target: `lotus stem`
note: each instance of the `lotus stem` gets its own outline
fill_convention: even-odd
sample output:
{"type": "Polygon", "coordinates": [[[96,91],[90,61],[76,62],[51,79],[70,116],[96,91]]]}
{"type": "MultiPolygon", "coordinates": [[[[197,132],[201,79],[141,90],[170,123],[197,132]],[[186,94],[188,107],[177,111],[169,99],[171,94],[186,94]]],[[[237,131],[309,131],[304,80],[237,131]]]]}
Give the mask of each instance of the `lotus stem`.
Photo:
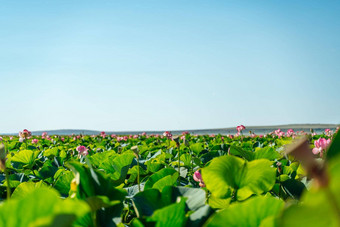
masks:
{"type": "Polygon", "coordinates": [[[139,156],[139,151],[138,146],[135,146],[131,147],[132,152],[133,151],[137,161],[137,181],[139,193],[141,191],[140,182],[140,171],[139,156]]]}
{"type": "Polygon", "coordinates": [[[2,142],[0,145],[0,170],[4,171],[5,172],[5,176],[7,185],[7,199],[10,199],[11,194],[10,183],[9,175],[8,171],[6,167],[6,158],[7,154],[5,145],[2,142]]]}
{"type": "Polygon", "coordinates": [[[180,187],[180,147],[179,140],[179,136],[175,136],[174,138],[173,136],[173,140],[176,142],[176,146],[178,150],[178,184],[180,187]]]}
{"type": "Polygon", "coordinates": [[[189,146],[189,150],[191,157],[191,173],[193,174],[194,173],[193,168],[193,152],[189,146]]]}
{"type": "Polygon", "coordinates": [[[139,159],[139,155],[137,155],[137,180],[139,193],[141,191],[140,182],[140,170],[139,159]]]}
{"type": "Polygon", "coordinates": [[[180,187],[180,150],[178,146],[178,184],[180,187]]]}
{"type": "Polygon", "coordinates": [[[3,171],[5,171],[5,175],[7,184],[7,199],[10,199],[11,195],[10,183],[9,174],[7,169],[5,166],[5,170],[3,171]]]}

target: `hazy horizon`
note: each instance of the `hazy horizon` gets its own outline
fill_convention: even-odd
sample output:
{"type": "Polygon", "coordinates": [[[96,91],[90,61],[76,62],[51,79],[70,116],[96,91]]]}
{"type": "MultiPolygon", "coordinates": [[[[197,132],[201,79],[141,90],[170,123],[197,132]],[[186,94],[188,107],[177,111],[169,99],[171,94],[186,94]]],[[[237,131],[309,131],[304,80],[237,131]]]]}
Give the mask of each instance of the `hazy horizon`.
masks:
{"type": "MultiPolygon", "coordinates": [[[[276,125],[254,126],[246,126],[245,134],[247,134],[249,130],[256,133],[264,133],[281,128],[282,130],[286,130],[291,128],[295,130],[298,129],[302,129],[307,130],[312,128],[316,129],[320,132],[327,128],[334,129],[340,125],[337,124],[287,124],[283,125],[276,125]]],[[[35,135],[38,135],[43,132],[55,132],[60,135],[69,134],[75,133],[75,134],[79,133],[92,134],[99,133],[104,130],[80,129],[48,129],[44,130],[36,130],[31,132],[35,135]]],[[[169,130],[175,132],[179,132],[188,131],[192,133],[194,132],[204,134],[217,134],[223,132],[233,133],[234,131],[237,132],[235,127],[224,127],[220,128],[190,129],[181,129],[169,130]]],[[[105,133],[113,133],[132,134],[136,134],[144,132],[151,133],[161,133],[165,131],[170,131],[166,129],[164,130],[142,130],[120,131],[109,130],[105,133]]],[[[18,132],[8,132],[6,133],[0,132],[0,135],[14,135],[18,132]]]]}
{"type": "Polygon", "coordinates": [[[340,79],[340,30],[339,21],[340,2],[308,1],[263,2],[245,1],[146,1],[114,1],[96,2],[85,0],[80,3],[71,1],[21,1],[4,1],[0,8],[0,60],[1,105],[0,120],[0,133],[15,133],[26,128],[32,131],[47,129],[80,128],[103,131],[135,131],[193,129],[209,129],[241,125],[272,125],[302,122],[318,123],[323,122],[340,123],[339,87],[340,79]]]}

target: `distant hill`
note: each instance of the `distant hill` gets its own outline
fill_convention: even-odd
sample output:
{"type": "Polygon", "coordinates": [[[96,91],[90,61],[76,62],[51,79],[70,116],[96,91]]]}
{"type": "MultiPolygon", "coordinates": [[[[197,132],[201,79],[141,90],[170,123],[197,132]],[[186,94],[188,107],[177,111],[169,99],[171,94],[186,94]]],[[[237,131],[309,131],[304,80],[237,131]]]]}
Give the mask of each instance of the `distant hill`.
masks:
{"type": "MultiPolygon", "coordinates": [[[[257,134],[265,134],[273,131],[279,128],[283,131],[291,128],[295,131],[309,131],[311,129],[318,133],[323,132],[327,127],[333,130],[339,125],[333,124],[289,124],[285,125],[260,126],[246,126],[245,134],[248,134],[249,130],[257,134]]],[[[40,135],[44,132],[46,132],[50,135],[70,135],[74,134],[79,135],[79,134],[88,135],[98,135],[102,131],[93,130],[71,129],[61,129],[59,130],[32,131],[32,135],[40,135]]],[[[192,134],[236,134],[236,127],[231,127],[229,128],[203,129],[176,130],[171,130],[172,134],[177,135],[175,134],[180,134],[185,131],[187,131],[192,134]]],[[[126,135],[133,134],[131,135],[140,134],[144,132],[148,134],[161,134],[165,131],[104,131],[108,134],[126,135]]],[[[6,134],[0,133],[2,135],[16,135],[19,133],[10,133],[6,134]]]]}

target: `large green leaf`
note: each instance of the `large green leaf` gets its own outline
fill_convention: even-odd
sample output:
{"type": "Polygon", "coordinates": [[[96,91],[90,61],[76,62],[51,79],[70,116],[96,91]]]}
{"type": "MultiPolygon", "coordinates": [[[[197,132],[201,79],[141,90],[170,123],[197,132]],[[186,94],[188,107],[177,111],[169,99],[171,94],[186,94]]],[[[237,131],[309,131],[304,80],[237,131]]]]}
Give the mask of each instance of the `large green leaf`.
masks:
{"type": "Polygon", "coordinates": [[[185,226],[187,219],[185,215],[185,199],[180,199],[182,200],[178,203],[173,204],[165,207],[161,209],[155,211],[153,215],[146,220],[149,222],[156,222],[156,227],[170,227],[179,226],[177,227],[185,226]]]}
{"type": "Polygon", "coordinates": [[[197,226],[201,226],[206,220],[214,211],[206,204],[206,191],[202,189],[198,188],[180,187],[168,186],[163,189],[162,194],[169,199],[171,203],[175,203],[179,197],[183,197],[187,200],[185,201],[186,205],[186,212],[190,212],[189,219],[187,225],[193,227],[197,226]]]}
{"type": "Polygon", "coordinates": [[[41,152],[39,151],[25,150],[21,150],[12,157],[11,160],[13,163],[17,163],[23,165],[23,167],[32,168],[34,164],[35,160],[39,154],[41,152]]]}
{"type": "Polygon", "coordinates": [[[276,149],[272,147],[258,148],[260,147],[256,148],[254,153],[253,155],[253,159],[265,159],[272,160],[280,159],[281,157],[281,155],[275,150],[276,149]]]}
{"type": "Polygon", "coordinates": [[[133,205],[137,215],[137,217],[150,216],[158,209],[162,208],[165,206],[170,204],[168,200],[166,198],[164,193],[160,193],[159,190],[150,188],[152,189],[147,189],[143,191],[136,194],[132,199],[133,205]]]}
{"type": "Polygon", "coordinates": [[[77,162],[69,162],[68,165],[74,173],[80,173],[79,195],[78,193],[79,198],[85,198],[98,195],[103,195],[107,197],[112,200],[122,200],[125,198],[126,192],[125,190],[121,190],[114,187],[114,183],[106,174],[101,171],[95,170],[77,162]]]}
{"type": "MultiPolygon", "coordinates": [[[[83,165],[78,162],[70,162],[66,165],[69,166],[74,173],[80,175],[80,181],[77,192],[77,198],[84,199],[95,196],[104,196],[108,197],[110,201],[124,201],[126,194],[125,190],[116,189],[115,186],[116,184],[105,173],[93,169],[83,165]]],[[[115,226],[116,219],[120,219],[122,210],[124,204],[120,203],[109,207],[104,207],[96,211],[96,218],[98,226],[115,226]]]]}
{"type": "Polygon", "coordinates": [[[34,189],[23,197],[6,201],[0,208],[0,226],[30,227],[37,226],[57,226],[64,227],[71,226],[76,219],[83,216],[90,211],[90,209],[86,202],[78,200],[63,200],[59,198],[61,196],[54,190],[43,187],[34,189]]]}
{"type": "Polygon", "coordinates": [[[147,171],[154,173],[158,171],[159,171],[162,166],[162,163],[159,161],[161,160],[159,160],[155,158],[156,159],[152,159],[145,162],[145,163],[147,167],[147,171]]]}
{"type": "Polygon", "coordinates": [[[175,169],[171,168],[165,168],[157,172],[150,176],[150,178],[146,181],[145,186],[144,188],[147,189],[151,188],[155,188],[161,191],[166,186],[171,186],[175,184],[177,180],[178,176],[178,172],[175,169]]]}
{"type": "Polygon", "coordinates": [[[241,226],[248,227],[257,227],[261,225],[261,222],[265,220],[269,217],[278,215],[284,206],[284,202],[271,196],[265,197],[261,196],[252,198],[244,202],[232,204],[227,208],[219,212],[214,215],[205,223],[204,227],[217,227],[224,226],[237,227],[241,226]]]}
{"type": "Polygon", "coordinates": [[[207,187],[215,197],[226,197],[230,192],[230,187],[237,191],[237,199],[242,200],[247,198],[253,194],[260,194],[269,191],[274,186],[276,177],[276,170],[270,166],[273,164],[268,160],[261,159],[248,162],[240,158],[232,156],[224,156],[213,159],[209,166],[202,169],[202,177],[207,187]]]}
{"type": "Polygon", "coordinates": [[[304,190],[306,190],[306,189],[305,185],[301,182],[293,179],[289,179],[284,181],[280,184],[282,184],[282,188],[285,192],[287,194],[296,199],[299,199],[301,196],[304,190]]]}
{"type": "Polygon", "coordinates": [[[43,152],[44,156],[49,157],[54,157],[58,156],[59,152],[59,149],[56,147],[48,149],[43,152]]]}
{"type": "Polygon", "coordinates": [[[228,198],[222,198],[216,197],[212,195],[209,198],[208,202],[209,206],[215,209],[223,209],[229,207],[231,199],[230,197],[228,198]]]}
{"type": "Polygon", "coordinates": [[[190,149],[196,154],[198,155],[200,152],[204,150],[204,146],[203,143],[196,143],[191,145],[190,144],[190,149]]]}
{"type": "Polygon", "coordinates": [[[48,187],[44,185],[43,181],[41,181],[36,183],[32,182],[24,182],[19,185],[18,186],[14,191],[11,197],[12,198],[24,198],[33,191],[37,188],[46,187],[46,188],[48,187]]]}
{"type": "Polygon", "coordinates": [[[95,154],[88,157],[92,164],[93,165],[96,167],[99,167],[101,163],[105,161],[108,158],[112,159],[117,155],[115,151],[113,150],[109,151],[107,151],[99,153],[95,153],[95,154]]]}
{"type": "Polygon", "coordinates": [[[253,153],[245,150],[239,147],[235,146],[230,146],[229,153],[233,155],[242,157],[247,160],[249,161],[253,160],[253,153]]]}
{"type": "MultiPolygon", "coordinates": [[[[138,166],[137,165],[133,166],[133,167],[129,169],[128,173],[129,177],[127,181],[129,183],[133,182],[132,183],[136,182],[136,181],[138,175],[138,171],[140,175],[140,176],[144,176],[147,175],[147,171],[143,169],[141,165],[138,169],[138,166]]],[[[126,184],[126,181],[125,182],[126,184]]]]}
{"type": "Polygon", "coordinates": [[[148,189],[138,193],[132,198],[133,204],[138,217],[147,216],[151,216],[156,210],[176,202],[179,197],[186,197],[186,206],[187,210],[195,211],[204,206],[205,206],[206,197],[206,193],[203,189],[182,187],[166,186],[161,193],[156,189],[148,189]]]}
{"type": "Polygon", "coordinates": [[[46,160],[48,161],[45,161],[43,165],[38,171],[38,176],[42,178],[43,179],[51,177],[53,177],[58,170],[58,169],[55,165],[54,166],[50,160],[46,160]]]}
{"type": "Polygon", "coordinates": [[[316,196],[313,199],[315,200],[315,204],[303,205],[299,204],[297,205],[293,205],[284,211],[283,215],[280,219],[280,227],[301,226],[318,227],[320,226],[335,227],[339,226],[338,220],[339,220],[336,214],[332,209],[332,208],[329,204],[329,200],[325,197],[326,193],[322,193],[322,195],[316,196]]]}
{"type": "Polygon", "coordinates": [[[176,202],[178,197],[185,197],[186,199],[186,203],[188,210],[194,211],[205,205],[206,199],[206,191],[202,189],[198,188],[180,187],[171,186],[167,186],[163,189],[162,194],[163,194],[171,200],[168,201],[172,203],[176,202]]]}
{"type": "Polygon", "coordinates": [[[74,179],[74,174],[70,171],[61,169],[57,171],[57,172],[54,176],[55,179],[54,188],[58,190],[62,195],[66,196],[69,194],[71,181],[74,179]]]}
{"type": "Polygon", "coordinates": [[[319,188],[312,185],[309,191],[304,191],[301,199],[301,203],[293,205],[285,209],[280,220],[280,226],[307,226],[311,227],[326,226],[334,227],[340,225],[340,215],[339,211],[340,205],[340,196],[339,192],[340,184],[340,156],[331,159],[329,163],[328,171],[329,177],[329,184],[327,187],[319,188]]]}
{"type": "Polygon", "coordinates": [[[328,150],[327,151],[326,155],[326,159],[329,160],[339,155],[340,153],[340,134],[338,131],[333,137],[332,142],[328,150]]]}
{"type": "Polygon", "coordinates": [[[108,173],[110,173],[112,178],[115,182],[116,185],[119,185],[124,182],[129,169],[131,165],[132,161],[135,156],[131,153],[125,153],[127,154],[116,155],[114,159],[108,158],[100,164],[99,168],[103,169],[108,173]]]}
{"type": "Polygon", "coordinates": [[[180,160],[183,162],[186,167],[190,167],[191,163],[192,157],[190,154],[186,153],[184,155],[183,153],[180,157],[180,160]]]}
{"type": "Polygon", "coordinates": [[[187,226],[194,227],[201,227],[206,221],[214,212],[214,210],[208,205],[207,205],[200,207],[197,211],[193,212],[189,217],[188,224],[187,226]]]}

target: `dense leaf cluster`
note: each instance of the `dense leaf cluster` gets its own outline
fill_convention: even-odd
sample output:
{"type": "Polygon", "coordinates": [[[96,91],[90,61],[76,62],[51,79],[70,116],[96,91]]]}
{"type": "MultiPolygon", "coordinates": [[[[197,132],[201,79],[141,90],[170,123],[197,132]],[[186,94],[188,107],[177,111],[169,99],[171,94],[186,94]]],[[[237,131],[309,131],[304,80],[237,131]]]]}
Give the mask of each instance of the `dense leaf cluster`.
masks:
{"type": "MultiPolygon", "coordinates": [[[[326,161],[318,155],[314,157],[320,165],[326,166],[329,183],[326,187],[316,188],[311,177],[298,160],[284,153],[285,147],[293,141],[292,136],[280,137],[274,134],[269,134],[264,137],[242,135],[234,137],[184,134],[181,138],[172,141],[169,137],[141,135],[124,138],[102,134],[97,136],[52,136],[47,139],[36,135],[21,141],[16,137],[4,136],[2,142],[6,148],[6,169],[9,180],[7,180],[5,172],[0,173],[0,196],[2,200],[0,207],[0,226],[156,226],[319,226],[339,226],[340,188],[340,136],[333,134],[332,143],[326,154],[326,161]],[[198,171],[202,176],[202,180],[206,187],[201,188],[192,176],[198,171]],[[81,145],[88,149],[88,155],[80,154],[76,148],[81,145]],[[9,188],[11,193],[11,199],[5,199],[9,188]]],[[[313,142],[321,137],[330,138],[332,135],[309,135],[309,144],[313,148],[313,142]]]]}

